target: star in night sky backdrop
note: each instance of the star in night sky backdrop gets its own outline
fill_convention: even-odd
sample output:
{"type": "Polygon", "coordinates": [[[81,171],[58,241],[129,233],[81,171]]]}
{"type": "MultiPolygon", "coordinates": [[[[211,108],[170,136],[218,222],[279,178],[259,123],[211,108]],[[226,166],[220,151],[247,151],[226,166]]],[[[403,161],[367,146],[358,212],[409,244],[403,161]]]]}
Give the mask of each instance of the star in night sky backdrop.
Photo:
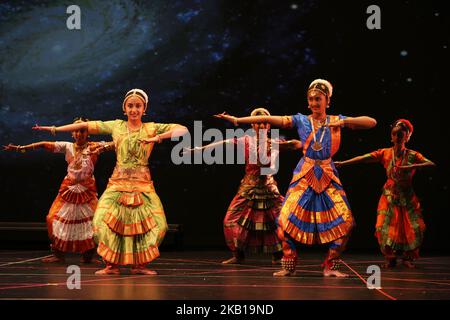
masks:
{"type": "MultiPolygon", "coordinates": [[[[224,131],[231,126],[210,116],[225,110],[237,116],[248,115],[255,106],[266,106],[272,114],[285,115],[307,112],[305,94],[308,84],[315,78],[327,78],[335,88],[329,113],[352,116],[369,115],[378,120],[378,127],[367,131],[344,131],[341,149],[334,159],[342,160],[390,145],[389,125],[397,118],[404,117],[411,120],[416,129],[408,147],[419,151],[436,163],[437,168],[418,171],[415,178],[415,189],[421,200],[427,225],[424,248],[428,250],[448,250],[450,235],[448,169],[448,122],[443,114],[448,108],[447,75],[444,64],[448,58],[448,13],[441,3],[420,1],[357,1],[350,3],[316,0],[294,1],[229,1],[201,0],[181,1],[85,0],[81,1],[2,1],[0,7],[0,144],[25,144],[54,138],[47,134],[30,130],[34,124],[57,125],[69,123],[78,116],[101,120],[123,118],[121,107],[123,95],[131,88],[142,88],[150,95],[150,104],[146,121],[180,123],[192,129],[194,120],[203,120],[204,129],[218,128],[224,131]],[[381,7],[381,30],[368,30],[366,7],[375,3],[381,7]],[[68,30],[66,8],[74,3],[81,8],[81,30],[68,30]]],[[[243,166],[207,165],[172,165],[169,154],[175,142],[166,142],[154,149],[150,164],[155,186],[165,208],[169,223],[182,223],[185,230],[185,245],[195,247],[224,247],[222,219],[243,175],[243,166]]],[[[0,221],[43,221],[64,176],[66,166],[63,156],[37,151],[23,155],[1,152],[0,221]]],[[[385,177],[384,169],[379,164],[345,167],[339,171],[357,222],[349,247],[374,249],[377,245],[373,236],[377,202],[385,177]]],[[[277,180],[281,193],[285,192],[300,153],[282,154],[277,180]]],[[[103,191],[114,166],[114,154],[103,154],[95,173],[100,195],[103,191]]],[[[286,138],[295,138],[295,131],[282,131],[286,138]]],[[[71,141],[70,134],[60,134],[56,139],[71,141]]],[[[104,136],[94,136],[91,140],[109,140],[104,136]]]]}

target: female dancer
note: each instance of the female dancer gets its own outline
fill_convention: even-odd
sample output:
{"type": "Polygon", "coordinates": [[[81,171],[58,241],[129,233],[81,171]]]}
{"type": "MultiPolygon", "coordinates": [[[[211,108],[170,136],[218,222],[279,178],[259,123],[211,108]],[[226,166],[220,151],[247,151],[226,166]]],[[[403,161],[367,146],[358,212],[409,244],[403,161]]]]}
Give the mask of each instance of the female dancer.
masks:
{"type": "MultiPolygon", "coordinates": [[[[238,150],[243,150],[245,159],[245,175],[236,194],[228,208],[223,224],[226,243],[234,255],[221,263],[226,264],[235,264],[244,262],[246,251],[272,253],[273,257],[272,262],[277,263],[282,257],[282,247],[276,233],[276,219],[279,215],[284,198],[279,192],[276,182],[272,175],[261,175],[261,168],[264,166],[256,153],[260,150],[266,150],[268,159],[277,155],[270,154],[281,149],[297,150],[301,148],[301,142],[297,140],[283,141],[275,141],[267,137],[267,133],[270,129],[270,123],[256,123],[252,125],[255,135],[245,135],[241,137],[217,142],[201,147],[187,150],[196,151],[211,148],[223,143],[232,143],[238,145],[238,150]],[[271,148],[276,143],[278,148],[271,148]]],[[[263,108],[258,108],[251,111],[251,116],[270,115],[269,111],[263,108]]],[[[272,165],[268,162],[266,166],[272,165]]]]}
{"type": "Polygon", "coordinates": [[[299,113],[292,116],[262,116],[238,118],[223,113],[215,116],[227,120],[235,124],[265,122],[278,127],[296,129],[302,142],[304,155],[296,167],[278,221],[278,235],[283,244],[282,270],[275,272],[273,276],[289,276],[295,274],[297,259],[296,242],[309,245],[316,244],[329,244],[329,251],[324,263],[324,276],[346,277],[346,274],[339,272],[339,258],[347,243],[349,235],[354,223],[350,208],[336,169],[331,158],[339,150],[341,128],[346,127],[354,129],[366,129],[374,127],[377,123],[374,119],[366,116],[358,117],[350,117],[327,115],[326,110],[329,106],[332,90],[331,84],[327,80],[317,79],[310,84],[307,93],[308,108],[313,112],[308,116],[299,113]]]}
{"type": "Polygon", "coordinates": [[[382,149],[344,161],[335,161],[336,167],[359,163],[380,162],[386,170],[387,180],[382,190],[382,194],[378,204],[375,236],[377,237],[381,251],[385,257],[384,267],[389,268],[395,267],[398,254],[402,256],[403,264],[409,268],[415,268],[413,261],[419,257],[419,249],[423,240],[423,235],[425,228],[425,224],[423,220],[419,201],[413,190],[412,179],[417,168],[434,166],[433,162],[427,159],[418,152],[406,148],[405,144],[408,142],[413,132],[413,126],[407,119],[399,119],[392,124],[391,141],[394,147],[382,149]]]}
{"type": "MultiPolygon", "coordinates": [[[[92,221],[98,200],[95,180],[93,173],[98,153],[113,149],[114,145],[103,142],[88,142],[88,133],[86,129],[81,128],[71,131],[76,143],[57,141],[59,142],[39,142],[23,146],[10,144],[3,149],[24,153],[30,150],[43,149],[56,153],[64,153],[68,164],[67,173],[62,183],[57,196],[52,205],[46,218],[49,238],[51,242],[52,255],[42,260],[44,262],[64,262],[66,252],[78,252],[83,254],[82,262],[87,263],[91,262],[95,249],[95,244],[93,238],[93,232],[92,221]]],[[[77,118],[73,124],[86,124],[87,119],[77,118]]]]}
{"type": "Polygon", "coordinates": [[[114,142],[117,156],[116,166],[105,191],[99,201],[93,220],[95,237],[98,244],[98,253],[106,263],[106,267],[96,272],[97,275],[120,274],[119,265],[132,265],[131,273],[152,275],[157,273],[146,268],[147,264],[159,256],[158,248],[167,230],[167,223],[161,202],[155,191],[148,166],[148,160],[155,142],[160,142],[164,139],[185,134],[188,130],[183,126],[175,124],[147,123],[142,123],[142,117],[148,107],[148,96],[142,89],[131,89],[125,96],[122,108],[128,120],[98,121],[93,121],[56,127],[33,127],[37,130],[45,130],[53,132],[87,129],[90,134],[111,134],[114,142]]]}

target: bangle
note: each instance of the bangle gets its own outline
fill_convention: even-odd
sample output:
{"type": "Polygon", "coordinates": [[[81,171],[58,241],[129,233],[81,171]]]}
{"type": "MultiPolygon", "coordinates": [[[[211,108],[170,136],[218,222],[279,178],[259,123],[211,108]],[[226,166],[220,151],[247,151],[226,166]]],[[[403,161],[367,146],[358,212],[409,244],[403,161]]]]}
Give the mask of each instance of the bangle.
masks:
{"type": "Polygon", "coordinates": [[[56,134],[56,128],[57,127],[53,126],[51,128],[51,133],[54,137],[56,134]]]}
{"type": "Polygon", "coordinates": [[[233,122],[234,126],[238,126],[238,121],[237,117],[233,117],[233,122]]]}
{"type": "Polygon", "coordinates": [[[23,146],[19,145],[17,148],[17,152],[24,153],[27,151],[23,146]]]}

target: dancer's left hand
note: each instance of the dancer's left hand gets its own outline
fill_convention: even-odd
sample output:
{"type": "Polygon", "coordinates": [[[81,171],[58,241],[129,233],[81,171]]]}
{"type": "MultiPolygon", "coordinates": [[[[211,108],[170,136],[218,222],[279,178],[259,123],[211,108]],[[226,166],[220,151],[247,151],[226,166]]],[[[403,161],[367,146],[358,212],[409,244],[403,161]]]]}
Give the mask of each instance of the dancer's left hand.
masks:
{"type": "Polygon", "coordinates": [[[160,140],[159,141],[158,137],[151,137],[153,138],[145,139],[139,139],[138,141],[142,144],[158,143],[160,140]]]}
{"type": "Polygon", "coordinates": [[[397,166],[396,164],[395,168],[399,170],[403,170],[414,169],[415,167],[415,165],[405,165],[397,166]]]}
{"type": "Polygon", "coordinates": [[[88,154],[91,154],[98,155],[104,151],[105,151],[105,149],[104,145],[99,143],[93,142],[89,142],[88,147],[88,154]]]}

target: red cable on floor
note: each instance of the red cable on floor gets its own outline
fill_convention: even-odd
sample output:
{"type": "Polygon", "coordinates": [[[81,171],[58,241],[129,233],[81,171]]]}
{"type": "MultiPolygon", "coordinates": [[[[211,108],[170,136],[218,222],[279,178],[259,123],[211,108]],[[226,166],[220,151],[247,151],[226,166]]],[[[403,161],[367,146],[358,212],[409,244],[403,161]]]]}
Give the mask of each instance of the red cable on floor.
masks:
{"type": "MultiPolygon", "coordinates": [[[[368,284],[366,280],[356,271],[352,268],[346,263],[341,258],[342,263],[354,273],[364,282],[367,287],[368,285],[368,284]]],[[[391,300],[397,300],[396,298],[386,293],[382,290],[377,288],[375,288],[376,290],[391,300]]]]}

